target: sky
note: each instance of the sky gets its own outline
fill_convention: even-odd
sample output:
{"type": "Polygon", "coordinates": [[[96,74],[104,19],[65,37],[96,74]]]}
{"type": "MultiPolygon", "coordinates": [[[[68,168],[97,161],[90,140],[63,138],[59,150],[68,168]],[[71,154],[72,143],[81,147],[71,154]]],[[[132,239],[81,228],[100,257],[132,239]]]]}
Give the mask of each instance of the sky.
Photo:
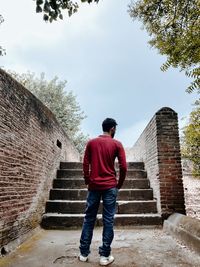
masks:
{"type": "Polygon", "coordinates": [[[165,72],[160,71],[160,67],[166,60],[165,56],[159,55],[158,51],[150,47],[148,42],[150,38],[139,22],[131,19],[127,11],[130,0],[100,0],[98,4],[81,4],[78,12],[69,18],[66,13],[62,22],[45,23],[42,19],[42,14],[35,14],[35,1],[31,0],[0,0],[0,14],[3,15],[5,21],[0,25],[0,45],[6,49],[6,55],[0,58],[0,67],[21,73],[29,71],[39,74],[44,71],[47,79],[51,79],[56,75],[61,80],[67,80],[66,90],[72,90],[76,96],[81,108],[87,117],[81,125],[81,130],[92,138],[101,134],[101,123],[107,117],[115,118],[118,124],[116,138],[122,142],[125,147],[132,147],[153,116],[161,107],[170,107],[178,113],[179,121],[179,127],[182,128],[186,121],[185,117],[191,112],[193,103],[197,97],[195,93],[189,94],[184,91],[191,81],[175,68],[165,72]]]}

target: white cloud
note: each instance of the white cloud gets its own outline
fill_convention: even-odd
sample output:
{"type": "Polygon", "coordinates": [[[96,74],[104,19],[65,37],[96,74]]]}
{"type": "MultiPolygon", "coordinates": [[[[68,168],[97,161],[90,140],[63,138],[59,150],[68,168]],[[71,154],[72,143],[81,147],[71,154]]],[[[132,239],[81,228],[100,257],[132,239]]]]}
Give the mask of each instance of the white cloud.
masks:
{"type": "Polygon", "coordinates": [[[3,15],[5,21],[1,24],[0,31],[1,41],[0,45],[6,49],[6,56],[2,57],[1,60],[0,67],[4,66],[7,69],[13,69],[18,72],[25,72],[28,68],[35,72],[48,71],[50,67],[48,62],[44,62],[46,58],[51,58],[51,62],[55,62],[51,66],[52,70],[56,61],[56,64],[61,55],[67,60],[69,59],[73,61],[74,51],[78,54],[84,40],[95,40],[97,43],[101,38],[102,40],[105,33],[98,21],[108,12],[109,0],[102,4],[103,0],[97,5],[80,4],[79,12],[70,17],[70,19],[66,13],[62,22],[62,19],[52,23],[45,23],[42,18],[42,14],[36,14],[35,9],[35,1],[29,1],[25,0],[17,1],[8,0],[6,1],[2,1],[0,14],[3,15]]]}
{"type": "Polygon", "coordinates": [[[3,16],[5,21],[1,26],[1,45],[2,43],[8,48],[12,48],[18,46],[22,47],[33,46],[35,45],[40,47],[44,46],[48,47],[65,40],[66,44],[83,35],[87,35],[91,33],[98,37],[102,33],[97,24],[98,19],[107,9],[108,4],[104,3],[104,5],[99,4],[97,8],[95,5],[90,5],[84,4],[80,5],[78,13],[69,18],[67,14],[64,17],[64,21],[58,20],[57,22],[49,23],[45,23],[42,18],[42,14],[35,14],[35,1],[29,1],[25,0],[17,1],[8,0],[1,3],[1,13],[3,16]]]}
{"type": "Polygon", "coordinates": [[[120,140],[123,143],[124,147],[132,147],[142,133],[146,126],[147,126],[148,122],[147,120],[144,120],[137,122],[133,125],[129,127],[124,129],[121,131],[117,132],[116,137],[116,139],[120,140]]]}
{"type": "Polygon", "coordinates": [[[186,115],[180,118],[179,119],[179,123],[178,121],[179,125],[179,128],[180,130],[185,126],[187,125],[189,116],[187,115],[189,114],[184,114],[186,115]]]}
{"type": "MultiPolygon", "coordinates": [[[[190,103],[194,102],[194,95],[186,95],[184,90],[188,84],[188,80],[184,78],[184,74],[173,70],[163,73],[159,70],[164,58],[148,48],[146,33],[139,30],[138,24],[132,22],[126,10],[130,0],[102,0],[97,4],[82,4],[78,13],[69,18],[65,16],[63,21],[46,24],[42,19],[42,14],[35,14],[35,1],[29,0],[14,1],[10,0],[0,0],[1,13],[6,21],[0,25],[0,34],[1,38],[0,45],[6,49],[7,55],[0,58],[0,66],[20,72],[32,71],[36,73],[45,72],[47,78],[51,78],[55,75],[68,81],[67,89],[73,89],[78,97],[78,101],[88,117],[83,124],[83,129],[92,136],[96,136],[101,131],[100,124],[94,121],[100,121],[109,114],[122,120],[124,124],[130,126],[123,130],[120,126],[115,136],[126,146],[133,146],[148,122],[144,118],[151,118],[156,111],[163,106],[171,107],[182,116],[191,110],[190,103]]],[[[183,122],[180,120],[180,129],[183,122]]]]}

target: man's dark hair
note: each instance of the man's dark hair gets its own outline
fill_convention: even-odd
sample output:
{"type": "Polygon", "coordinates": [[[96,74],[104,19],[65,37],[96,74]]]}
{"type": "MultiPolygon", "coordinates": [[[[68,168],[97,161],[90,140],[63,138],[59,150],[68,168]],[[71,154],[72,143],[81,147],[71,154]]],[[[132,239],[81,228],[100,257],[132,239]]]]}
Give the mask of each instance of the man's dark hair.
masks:
{"type": "Polygon", "coordinates": [[[117,123],[114,119],[110,118],[106,118],[103,122],[102,124],[102,128],[104,132],[109,132],[112,127],[116,127],[117,123]]]}

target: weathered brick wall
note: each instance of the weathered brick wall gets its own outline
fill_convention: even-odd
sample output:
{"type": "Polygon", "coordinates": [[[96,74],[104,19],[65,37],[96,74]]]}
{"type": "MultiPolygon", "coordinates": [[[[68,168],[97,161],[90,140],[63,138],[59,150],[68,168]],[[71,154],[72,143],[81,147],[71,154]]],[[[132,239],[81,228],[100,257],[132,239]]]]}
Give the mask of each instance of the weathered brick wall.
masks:
{"type": "Polygon", "coordinates": [[[161,213],[163,218],[165,218],[175,211],[185,214],[184,194],[183,190],[182,173],[178,126],[178,120],[176,112],[169,108],[162,108],[155,114],[143,132],[134,146],[129,151],[129,160],[134,161],[144,161],[145,165],[151,185],[154,191],[154,198],[157,199],[157,204],[158,212],[161,213]]]}
{"type": "Polygon", "coordinates": [[[40,222],[42,213],[44,212],[45,202],[48,198],[49,190],[51,187],[53,178],[56,176],[56,171],[61,160],[70,161],[79,161],[79,154],[49,109],[43,105],[40,101],[25,88],[0,69],[0,248],[7,244],[11,241],[19,238],[23,239],[23,235],[36,227],[40,222]]]}

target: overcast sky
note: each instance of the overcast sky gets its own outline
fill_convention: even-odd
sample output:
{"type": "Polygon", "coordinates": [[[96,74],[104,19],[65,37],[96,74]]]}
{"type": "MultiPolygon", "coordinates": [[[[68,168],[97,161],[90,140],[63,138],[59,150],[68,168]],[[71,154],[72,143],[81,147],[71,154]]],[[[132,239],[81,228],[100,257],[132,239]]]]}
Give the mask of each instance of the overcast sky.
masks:
{"type": "MultiPolygon", "coordinates": [[[[21,73],[29,70],[38,74],[45,72],[47,78],[51,79],[56,75],[62,80],[68,80],[66,89],[74,92],[81,107],[87,116],[82,125],[83,132],[93,137],[101,133],[101,125],[103,118],[112,117],[118,121],[118,127],[116,137],[127,147],[133,145],[155,112],[166,105],[178,112],[179,119],[189,114],[192,109],[191,105],[196,98],[196,94],[188,95],[184,90],[190,82],[179,70],[172,69],[164,73],[160,71],[160,67],[165,61],[165,57],[160,55],[147,44],[149,38],[146,32],[141,29],[141,24],[136,21],[132,21],[127,11],[130,0],[100,0],[99,4],[82,4],[78,13],[69,18],[65,16],[63,22],[45,23],[42,19],[42,14],[35,14],[35,1],[31,0],[0,0],[0,12],[6,21],[0,26],[0,45],[6,48],[6,56],[0,58],[0,66],[5,68],[14,70],[21,73]]],[[[184,122],[180,120],[180,128],[184,122]]]]}

